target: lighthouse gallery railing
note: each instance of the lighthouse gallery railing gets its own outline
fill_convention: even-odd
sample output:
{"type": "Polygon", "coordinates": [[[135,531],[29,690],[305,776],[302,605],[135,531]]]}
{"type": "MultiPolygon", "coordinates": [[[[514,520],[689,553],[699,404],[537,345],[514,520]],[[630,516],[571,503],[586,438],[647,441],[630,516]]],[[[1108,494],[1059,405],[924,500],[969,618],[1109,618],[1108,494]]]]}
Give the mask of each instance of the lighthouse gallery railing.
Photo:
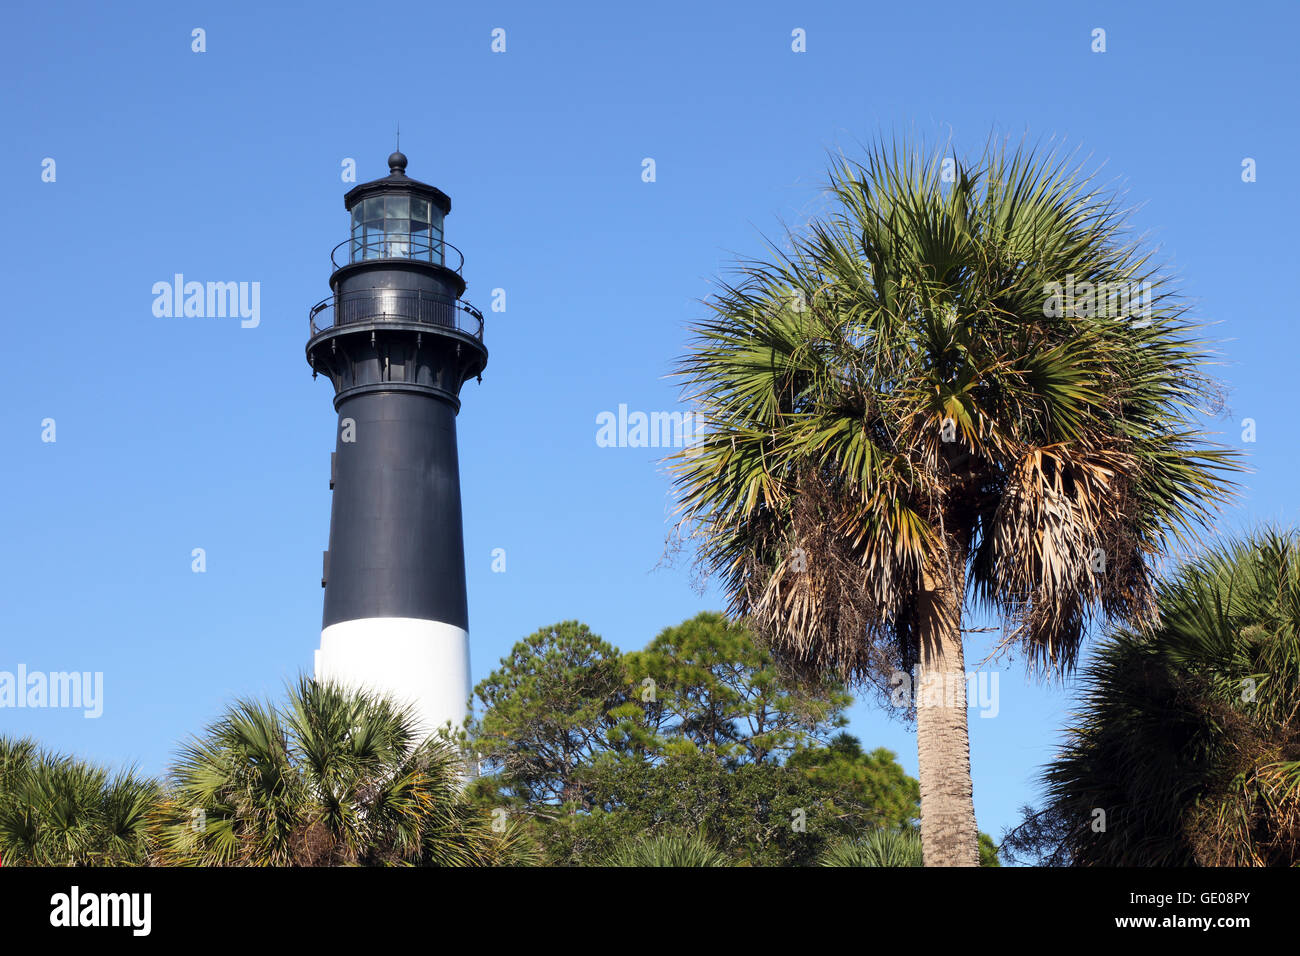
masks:
{"type": "Polygon", "coordinates": [[[366,322],[410,322],[452,329],[468,334],[481,341],[484,330],[484,317],[478,309],[463,300],[422,290],[367,289],[348,292],[329,297],[313,306],[309,314],[310,333],[313,337],[321,331],[335,326],[366,322]]]}
{"type": "Polygon", "coordinates": [[[443,266],[459,274],[463,270],[464,254],[456,247],[440,237],[424,236],[416,234],[371,232],[364,236],[357,236],[340,243],[331,250],[331,262],[335,270],[360,262],[380,261],[386,259],[400,259],[428,262],[443,266]]]}

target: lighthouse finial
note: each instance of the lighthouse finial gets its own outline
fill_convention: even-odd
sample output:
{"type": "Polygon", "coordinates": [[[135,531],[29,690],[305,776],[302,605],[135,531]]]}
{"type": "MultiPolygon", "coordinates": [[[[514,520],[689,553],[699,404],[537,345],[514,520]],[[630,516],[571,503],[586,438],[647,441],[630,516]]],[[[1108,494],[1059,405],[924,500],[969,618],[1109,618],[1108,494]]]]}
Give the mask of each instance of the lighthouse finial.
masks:
{"type": "Polygon", "coordinates": [[[397,141],[398,149],[393,152],[388,159],[388,163],[390,168],[390,175],[399,176],[404,176],[407,163],[407,158],[400,150],[400,123],[397,130],[397,141]]]}

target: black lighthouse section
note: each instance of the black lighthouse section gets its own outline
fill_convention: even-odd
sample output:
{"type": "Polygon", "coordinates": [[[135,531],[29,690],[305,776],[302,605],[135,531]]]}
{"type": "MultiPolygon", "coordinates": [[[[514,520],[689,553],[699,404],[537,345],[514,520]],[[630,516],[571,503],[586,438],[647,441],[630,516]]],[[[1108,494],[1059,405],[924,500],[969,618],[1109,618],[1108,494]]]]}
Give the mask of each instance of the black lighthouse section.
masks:
{"type": "Polygon", "coordinates": [[[311,308],[306,356],[313,372],[330,376],[339,423],[333,472],[330,544],[325,562],[323,627],[360,618],[410,618],[440,622],[468,630],[464,551],[455,420],[464,381],[480,376],[487,362],[482,313],[463,300],[462,255],[444,237],[444,221],[452,205],[444,192],[406,176],[407,157],[396,151],[389,159],[390,176],[353,187],[343,199],[351,221],[350,235],[332,251],[331,296],[311,308]]]}
{"type": "Polygon", "coordinates": [[[325,591],[323,626],[362,618],[397,617],[438,621],[469,630],[454,406],[419,392],[365,391],[339,401],[340,428],[336,462],[336,487],[332,504],[329,579],[325,591]]]}

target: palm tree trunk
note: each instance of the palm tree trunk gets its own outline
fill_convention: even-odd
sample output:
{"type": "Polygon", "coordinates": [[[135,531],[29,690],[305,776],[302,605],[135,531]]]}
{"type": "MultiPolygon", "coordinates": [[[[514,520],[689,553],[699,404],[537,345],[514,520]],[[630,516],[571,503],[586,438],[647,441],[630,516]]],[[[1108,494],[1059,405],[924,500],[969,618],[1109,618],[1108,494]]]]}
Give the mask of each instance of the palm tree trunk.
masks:
{"type": "Polygon", "coordinates": [[[921,810],[921,833],[925,866],[978,866],[978,835],[974,815],[970,766],[965,669],[961,633],[961,613],[965,579],[959,572],[957,579],[926,573],[918,603],[919,658],[917,672],[916,703],[921,810]]]}

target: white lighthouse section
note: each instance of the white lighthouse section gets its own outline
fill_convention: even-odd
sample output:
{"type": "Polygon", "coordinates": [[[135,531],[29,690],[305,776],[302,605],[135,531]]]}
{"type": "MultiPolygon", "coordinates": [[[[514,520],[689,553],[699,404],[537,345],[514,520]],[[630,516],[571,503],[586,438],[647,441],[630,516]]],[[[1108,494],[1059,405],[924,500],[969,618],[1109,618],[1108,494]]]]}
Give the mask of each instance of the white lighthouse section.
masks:
{"type": "Polygon", "coordinates": [[[463,724],[471,691],[468,634],[463,628],[441,622],[408,618],[370,618],[338,622],[322,630],[320,649],[315,652],[315,679],[388,695],[398,703],[414,707],[421,733],[426,736],[450,721],[455,728],[463,724]]]}

